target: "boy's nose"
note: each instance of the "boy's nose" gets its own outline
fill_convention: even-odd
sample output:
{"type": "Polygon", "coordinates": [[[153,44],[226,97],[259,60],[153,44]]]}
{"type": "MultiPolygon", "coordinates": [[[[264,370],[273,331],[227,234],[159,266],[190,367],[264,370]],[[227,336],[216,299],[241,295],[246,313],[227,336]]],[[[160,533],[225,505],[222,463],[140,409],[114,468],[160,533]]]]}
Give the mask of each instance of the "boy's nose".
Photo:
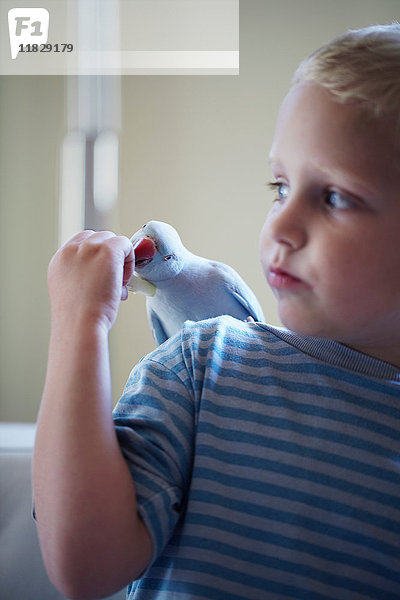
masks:
{"type": "Polygon", "coordinates": [[[298,200],[292,199],[280,204],[274,205],[267,217],[265,225],[265,232],[272,241],[288,246],[294,250],[301,248],[306,243],[307,235],[307,223],[309,216],[304,206],[298,200]]]}

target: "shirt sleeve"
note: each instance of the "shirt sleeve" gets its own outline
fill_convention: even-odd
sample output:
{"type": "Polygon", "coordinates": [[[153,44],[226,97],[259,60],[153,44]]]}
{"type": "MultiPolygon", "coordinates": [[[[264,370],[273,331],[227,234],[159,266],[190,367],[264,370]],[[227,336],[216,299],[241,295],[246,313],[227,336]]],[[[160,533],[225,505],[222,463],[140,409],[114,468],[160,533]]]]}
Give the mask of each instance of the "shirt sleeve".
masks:
{"type": "MultiPolygon", "coordinates": [[[[183,374],[183,359],[180,368],[172,368],[163,364],[160,355],[166,354],[170,357],[176,350],[167,342],[169,350],[157,351],[142,360],[133,370],[127,382],[123,395],[114,409],[113,416],[119,443],[132,475],[135,486],[139,513],[147,527],[153,542],[153,561],[159,556],[169,539],[183,509],[191,476],[193,457],[194,421],[193,393],[183,374]]],[[[175,364],[180,363],[175,359],[175,364]]]]}

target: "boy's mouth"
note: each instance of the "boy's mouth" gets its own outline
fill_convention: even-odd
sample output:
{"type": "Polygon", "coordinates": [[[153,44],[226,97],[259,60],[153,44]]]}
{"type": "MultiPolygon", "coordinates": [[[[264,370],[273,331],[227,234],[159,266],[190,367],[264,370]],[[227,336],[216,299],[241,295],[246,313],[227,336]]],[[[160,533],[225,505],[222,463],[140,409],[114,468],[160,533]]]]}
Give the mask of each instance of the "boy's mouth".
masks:
{"type": "Polygon", "coordinates": [[[269,284],[272,288],[281,289],[292,289],[305,284],[303,281],[290,273],[280,268],[271,266],[268,275],[267,279],[269,284]]]}

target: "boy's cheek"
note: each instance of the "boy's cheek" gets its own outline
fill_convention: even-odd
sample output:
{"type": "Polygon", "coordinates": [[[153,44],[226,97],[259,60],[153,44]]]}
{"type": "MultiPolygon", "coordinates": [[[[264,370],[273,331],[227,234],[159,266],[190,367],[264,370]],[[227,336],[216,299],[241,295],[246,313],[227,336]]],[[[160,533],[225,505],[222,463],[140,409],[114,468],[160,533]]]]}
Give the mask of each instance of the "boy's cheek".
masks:
{"type": "Polygon", "coordinates": [[[263,226],[260,232],[259,239],[259,253],[261,260],[262,261],[270,246],[271,242],[268,231],[269,229],[268,217],[265,221],[263,226]]]}
{"type": "Polygon", "coordinates": [[[269,244],[264,242],[265,241],[260,238],[259,249],[259,257],[262,269],[265,277],[267,277],[269,269],[269,244]]]}

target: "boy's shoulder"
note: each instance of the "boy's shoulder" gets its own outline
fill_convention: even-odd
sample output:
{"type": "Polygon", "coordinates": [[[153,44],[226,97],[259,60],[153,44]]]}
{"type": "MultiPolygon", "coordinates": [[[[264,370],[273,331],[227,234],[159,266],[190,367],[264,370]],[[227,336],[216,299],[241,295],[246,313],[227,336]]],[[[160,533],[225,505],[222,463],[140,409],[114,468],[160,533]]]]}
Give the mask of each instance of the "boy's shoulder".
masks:
{"type": "Polygon", "coordinates": [[[241,357],[257,357],[261,360],[265,360],[269,355],[276,356],[287,356],[300,352],[286,340],[283,335],[286,330],[275,327],[266,323],[242,321],[228,315],[221,316],[200,321],[186,321],[181,332],[180,338],[183,351],[194,353],[198,356],[204,356],[216,353],[220,358],[240,362],[241,357]]]}
{"type": "Polygon", "coordinates": [[[359,352],[331,339],[305,336],[281,327],[274,326],[266,323],[241,321],[229,316],[224,316],[197,322],[186,322],[182,331],[182,344],[187,347],[212,351],[217,350],[221,356],[239,362],[243,356],[244,363],[250,356],[258,366],[277,368],[282,371],[288,370],[301,371],[339,378],[349,381],[353,381],[365,378],[387,383],[395,383],[400,394],[400,369],[390,364],[359,352]]]}
{"type": "Polygon", "coordinates": [[[227,315],[200,321],[186,321],[180,333],[168,340],[148,356],[152,359],[162,363],[167,367],[172,368],[183,361],[190,370],[202,368],[209,362],[214,360],[237,365],[242,364],[259,368],[315,374],[351,380],[359,378],[375,379],[386,382],[400,383],[400,370],[394,366],[358,352],[333,340],[301,335],[286,329],[259,322],[242,321],[227,315]]]}
{"type": "Polygon", "coordinates": [[[258,365],[268,360],[268,355],[297,353],[296,349],[291,349],[287,342],[277,335],[278,329],[268,325],[255,322],[242,321],[228,315],[224,315],[199,321],[186,321],[181,331],[162,344],[146,357],[144,359],[161,363],[167,368],[174,370],[180,370],[180,366],[183,362],[189,371],[200,371],[213,361],[218,361],[225,364],[231,363],[237,365],[248,362],[250,360],[256,360],[258,365]]]}
{"type": "Polygon", "coordinates": [[[278,340],[277,334],[280,329],[264,323],[243,321],[228,315],[220,316],[199,321],[185,321],[181,334],[183,343],[188,342],[192,343],[198,341],[206,342],[212,340],[219,340],[228,343],[233,340],[240,348],[244,348],[246,343],[254,344],[258,342],[262,345],[269,340],[278,340]]]}

